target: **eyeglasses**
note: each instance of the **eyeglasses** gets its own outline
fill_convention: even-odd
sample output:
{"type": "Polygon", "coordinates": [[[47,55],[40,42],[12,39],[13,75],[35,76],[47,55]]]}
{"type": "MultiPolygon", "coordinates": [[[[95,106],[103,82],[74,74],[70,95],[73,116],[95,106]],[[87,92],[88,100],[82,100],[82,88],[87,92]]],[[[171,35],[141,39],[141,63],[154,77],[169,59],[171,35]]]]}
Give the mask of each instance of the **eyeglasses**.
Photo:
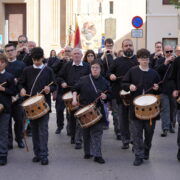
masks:
{"type": "Polygon", "coordinates": [[[100,67],[91,67],[91,69],[100,69],[100,67]]]}
{"type": "Polygon", "coordinates": [[[6,53],[14,51],[16,49],[10,49],[5,51],[8,52],[6,53]]]}
{"type": "Polygon", "coordinates": [[[168,54],[169,53],[173,53],[173,50],[168,50],[170,51],[164,51],[168,54]]]}
{"type": "Polygon", "coordinates": [[[18,41],[18,43],[26,43],[28,41],[24,40],[25,41],[21,40],[23,41],[18,41]]]}
{"type": "Polygon", "coordinates": [[[93,54],[89,54],[89,55],[86,56],[88,57],[94,57],[94,55],[93,54]]]}

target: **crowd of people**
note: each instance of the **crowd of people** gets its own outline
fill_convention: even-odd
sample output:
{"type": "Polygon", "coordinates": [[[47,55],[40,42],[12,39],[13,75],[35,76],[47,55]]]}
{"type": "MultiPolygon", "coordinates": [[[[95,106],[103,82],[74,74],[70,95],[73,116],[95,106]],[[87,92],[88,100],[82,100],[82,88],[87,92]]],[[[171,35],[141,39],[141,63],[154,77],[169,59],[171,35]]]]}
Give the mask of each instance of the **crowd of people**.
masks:
{"type": "MultiPolygon", "coordinates": [[[[176,45],[175,52],[171,45],[164,45],[160,42],[155,42],[155,52],[151,54],[146,48],[140,49],[135,53],[133,43],[131,39],[125,39],[122,43],[119,52],[114,52],[113,48],[114,44],[113,40],[108,37],[105,41],[105,47],[101,53],[97,53],[93,50],[88,50],[83,54],[82,49],[66,46],[63,51],[57,55],[55,50],[51,50],[49,58],[44,59],[44,50],[40,47],[36,47],[36,43],[28,40],[28,38],[24,35],[19,36],[17,45],[11,43],[4,45],[4,50],[0,52],[0,165],[7,165],[7,159],[8,151],[13,149],[13,145],[12,118],[14,122],[14,128],[15,140],[19,148],[25,148],[24,140],[25,130],[27,135],[32,137],[34,156],[32,160],[34,163],[39,162],[43,165],[49,164],[48,155],[48,130],[49,114],[51,111],[51,100],[55,101],[56,117],[57,128],[55,133],[60,134],[64,127],[64,121],[67,120],[67,124],[66,128],[67,134],[70,138],[70,143],[75,145],[75,149],[84,149],[84,159],[94,158],[94,161],[101,164],[105,163],[101,149],[103,130],[109,129],[109,113],[112,112],[114,131],[117,140],[122,140],[122,149],[129,149],[131,143],[135,157],[133,164],[136,166],[142,165],[143,161],[149,159],[154,130],[156,125],[156,120],[161,120],[162,128],[161,136],[165,137],[170,133],[175,133],[176,121],[178,122],[178,136],[177,141],[178,147],[177,158],[180,162],[180,102],[179,98],[180,86],[180,45],[176,45]],[[135,99],[146,96],[148,93],[159,102],[159,107],[155,107],[156,110],[160,109],[157,115],[142,120],[135,112],[140,110],[136,108],[135,99]],[[49,108],[46,113],[33,119],[28,118],[27,113],[22,104],[27,99],[33,98],[40,94],[44,96],[45,102],[38,110],[42,108],[49,108]],[[85,120],[92,119],[93,113],[97,113],[97,122],[91,124],[84,128],[81,119],[77,118],[77,113],[89,108],[93,108],[93,112],[85,116],[85,120]],[[69,108],[64,97],[72,95],[70,105],[75,108],[69,108]]],[[[36,109],[29,112],[33,114],[36,109]]],[[[150,107],[149,111],[153,111],[150,107]]],[[[145,111],[142,107],[142,112],[145,111]]]]}

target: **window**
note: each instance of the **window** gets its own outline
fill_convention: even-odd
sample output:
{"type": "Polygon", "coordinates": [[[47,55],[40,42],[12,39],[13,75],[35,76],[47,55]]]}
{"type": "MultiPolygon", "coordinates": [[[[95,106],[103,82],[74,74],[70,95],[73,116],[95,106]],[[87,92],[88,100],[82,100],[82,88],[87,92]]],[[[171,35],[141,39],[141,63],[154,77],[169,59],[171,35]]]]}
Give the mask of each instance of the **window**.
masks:
{"type": "Polygon", "coordinates": [[[113,14],[114,9],[113,5],[114,5],[113,1],[110,1],[109,4],[110,9],[109,10],[110,14],[113,14]]]}

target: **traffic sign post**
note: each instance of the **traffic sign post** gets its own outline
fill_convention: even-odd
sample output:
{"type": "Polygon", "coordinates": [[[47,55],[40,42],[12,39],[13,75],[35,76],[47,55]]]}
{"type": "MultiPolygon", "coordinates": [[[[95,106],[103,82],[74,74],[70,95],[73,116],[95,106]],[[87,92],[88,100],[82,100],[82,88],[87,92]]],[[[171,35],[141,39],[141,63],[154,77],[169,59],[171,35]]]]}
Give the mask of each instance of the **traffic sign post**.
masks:
{"type": "Polygon", "coordinates": [[[132,30],[131,34],[132,38],[136,38],[136,52],[138,49],[138,38],[142,38],[143,36],[143,30],[138,28],[141,28],[143,25],[143,20],[140,16],[136,16],[132,18],[132,24],[134,28],[137,28],[133,30],[132,30]]]}

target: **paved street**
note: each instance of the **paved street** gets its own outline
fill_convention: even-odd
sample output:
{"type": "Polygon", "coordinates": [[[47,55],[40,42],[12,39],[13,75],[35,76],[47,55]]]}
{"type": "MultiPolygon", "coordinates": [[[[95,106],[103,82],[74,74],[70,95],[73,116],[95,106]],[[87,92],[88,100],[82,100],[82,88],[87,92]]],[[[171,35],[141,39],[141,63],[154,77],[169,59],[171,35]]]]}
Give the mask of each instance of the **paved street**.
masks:
{"type": "Polygon", "coordinates": [[[5,167],[0,167],[0,180],[10,180],[14,179],[19,180],[68,180],[72,179],[77,180],[130,180],[128,179],[137,180],[178,180],[180,177],[180,162],[177,161],[176,157],[177,151],[176,138],[177,134],[168,134],[168,137],[164,138],[160,137],[160,123],[158,121],[154,137],[152,149],[149,161],[145,161],[143,165],[139,167],[134,167],[132,164],[135,156],[132,154],[131,149],[127,150],[121,150],[121,141],[116,140],[113,132],[112,121],[111,122],[111,129],[104,131],[103,142],[103,154],[106,161],[106,164],[101,165],[96,163],[91,160],[83,160],[83,150],[75,150],[73,145],[69,144],[70,140],[64,129],[61,135],[55,135],[56,124],[55,121],[55,114],[52,112],[49,126],[49,148],[50,154],[49,158],[50,162],[48,166],[43,166],[38,163],[37,164],[30,162],[33,156],[31,138],[27,139],[30,152],[26,152],[25,150],[18,149],[16,144],[14,142],[14,149],[9,152],[8,163],[5,167]]]}

